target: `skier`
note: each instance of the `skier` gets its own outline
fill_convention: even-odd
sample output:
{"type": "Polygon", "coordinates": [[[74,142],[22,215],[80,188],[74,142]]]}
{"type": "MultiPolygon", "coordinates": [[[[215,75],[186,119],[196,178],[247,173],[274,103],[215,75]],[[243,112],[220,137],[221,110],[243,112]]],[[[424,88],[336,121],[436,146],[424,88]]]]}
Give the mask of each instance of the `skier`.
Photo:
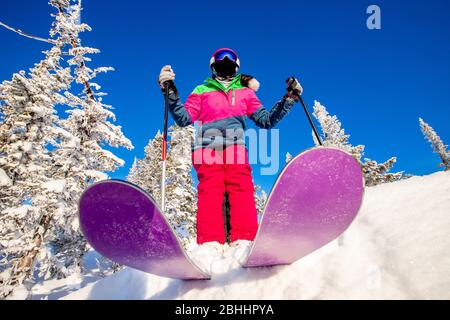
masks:
{"type": "Polygon", "coordinates": [[[197,133],[192,154],[192,159],[198,178],[197,244],[214,246],[219,252],[226,240],[222,207],[225,192],[228,193],[230,205],[231,240],[233,246],[243,242],[247,244],[254,240],[258,228],[257,213],[254,198],[254,188],[247,151],[244,140],[245,121],[246,117],[254,121],[257,126],[266,129],[273,128],[291,109],[304,90],[295,77],[288,78],[286,94],[268,112],[262,105],[255,93],[260,84],[252,77],[239,74],[240,62],[236,52],[226,47],[214,52],[210,60],[211,77],[192,91],[184,105],[180,100],[177,89],[174,83],[175,73],[169,64],[161,69],[158,81],[163,91],[165,81],[169,82],[169,110],[177,125],[183,127],[195,123],[201,126],[197,133]]]}

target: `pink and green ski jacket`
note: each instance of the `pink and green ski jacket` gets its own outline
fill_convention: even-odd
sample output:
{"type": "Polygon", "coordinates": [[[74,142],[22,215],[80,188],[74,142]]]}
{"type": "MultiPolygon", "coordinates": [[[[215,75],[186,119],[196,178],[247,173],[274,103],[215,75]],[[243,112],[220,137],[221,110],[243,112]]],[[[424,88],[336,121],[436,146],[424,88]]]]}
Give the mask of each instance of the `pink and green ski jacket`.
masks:
{"type": "Polygon", "coordinates": [[[245,121],[247,117],[253,120],[257,126],[266,129],[273,128],[290,110],[295,102],[291,99],[284,97],[274,105],[270,111],[266,110],[263,106],[253,90],[241,85],[240,75],[237,75],[227,88],[215,79],[211,78],[206,79],[205,83],[196,87],[183,105],[177,95],[171,90],[169,94],[169,110],[177,125],[183,127],[194,123],[201,126],[197,133],[194,149],[205,147],[210,147],[227,146],[236,144],[245,145],[244,139],[245,121]]]}

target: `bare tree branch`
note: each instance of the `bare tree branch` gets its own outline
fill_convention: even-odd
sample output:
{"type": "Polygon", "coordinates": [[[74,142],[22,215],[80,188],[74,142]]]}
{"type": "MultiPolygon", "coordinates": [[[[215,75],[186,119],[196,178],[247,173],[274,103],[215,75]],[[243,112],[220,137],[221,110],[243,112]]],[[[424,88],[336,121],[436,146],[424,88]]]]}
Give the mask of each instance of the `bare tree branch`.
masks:
{"type": "Polygon", "coordinates": [[[9,30],[14,32],[25,37],[33,39],[40,41],[46,42],[52,44],[56,44],[55,40],[47,39],[31,35],[24,32],[22,30],[11,27],[0,21],[0,25],[4,27],[9,30]]]}

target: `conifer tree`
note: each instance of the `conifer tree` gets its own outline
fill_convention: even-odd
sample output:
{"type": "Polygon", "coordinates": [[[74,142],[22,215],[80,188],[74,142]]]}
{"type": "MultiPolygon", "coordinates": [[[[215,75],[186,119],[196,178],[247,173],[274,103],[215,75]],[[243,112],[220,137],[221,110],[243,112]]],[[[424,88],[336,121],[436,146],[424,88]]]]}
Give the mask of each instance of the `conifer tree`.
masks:
{"type": "Polygon", "coordinates": [[[268,197],[265,191],[259,185],[255,185],[255,195],[254,193],[255,203],[256,207],[258,216],[258,220],[259,222],[264,211],[264,209],[268,199],[268,197]]]}
{"type": "Polygon", "coordinates": [[[447,150],[448,146],[443,143],[443,142],[434,129],[421,118],[419,118],[419,122],[421,130],[425,137],[430,143],[434,152],[438,154],[442,162],[438,166],[444,167],[445,171],[450,170],[450,151],[447,150]]]}
{"type": "Polygon", "coordinates": [[[106,71],[110,68],[91,69],[85,64],[90,61],[86,54],[99,52],[95,49],[82,47],[79,33],[91,29],[88,25],[80,23],[80,7],[67,0],[51,0],[50,4],[56,9],[55,18],[50,34],[52,38],[52,48],[44,52],[46,57],[27,73],[23,71],[14,74],[11,81],[4,81],[0,86],[0,113],[2,117],[0,124],[0,170],[2,186],[0,193],[0,272],[1,296],[7,296],[14,288],[37,274],[47,278],[55,276],[61,277],[82,269],[81,259],[86,249],[86,243],[80,232],[76,215],[77,203],[82,191],[91,183],[107,177],[105,172],[114,170],[124,162],[103,146],[109,146],[132,148],[131,142],[124,137],[120,127],[113,124],[109,119],[116,120],[110,107],[102,103],[102,93],[97,92],[101,87],[92,81],[98,73],[106,71]],[[59,119],[55,109],[56,104],[71,108],[67,119],[59,119]],[[75,92],[72,85],[74,81],[82,85],[82,93],[75,92]],[[68,57],[68,66],[62,57],[68,57]]]}
{"type": "MultiPolygon", "coordinates": [[[[37,254],[41,255],[41,261],[49,262],[49,253],[42,245],[50,227],[51,216],[62,207],[50,194],[52,179],[48,174],[52,167],[52,159],[48,147],[58,147],[58,140],[61,135],[71,135],[59,126],[59,120],[54,105],[65,103],[65,99],[61,92],[67,89],[72,80],[69,68],[60,66],[63,44],[58,43],[45,53],[45,58],[37,64],[27,74],[23,71],[14,74],[10,81],[4,81],[0,86],[0,103],[3,120],[0,125],[0,166],[11,182],[0,191],[0,197],[3,203],[0,214],[0,248],[1,252],[0,271],[1,297],[10,294],[15,286],[20,285],[26,278],[30,277],[35,266],[37,254]]],[[[44,272],[51,263],[40,263],[39,269],[44,272]]]]}
{"type": "MultiPolygon", "coordinates": [[[[380,164],[373,160],[366,158],[362,159],[364,154],[365,146],[361,145],[355,146],[351,145],[349,141],[350,135],[346,134],[341,123],[335,115],[330,115],[324,106],[315,100],[313,116],[318,120],[322,133],[323,146],[337,147],[349,153],[360,163],[364,174],[366,186],[372,186],[384,183],[393,182],[403,178],[403,172],[392,173],[388,172],[393,166],[396,161],[396,157],[392,157],[385,162],[380,164]]],[[[313,139],[316,145],[320,145],[319,144],[313,133],[313,139]]]]}

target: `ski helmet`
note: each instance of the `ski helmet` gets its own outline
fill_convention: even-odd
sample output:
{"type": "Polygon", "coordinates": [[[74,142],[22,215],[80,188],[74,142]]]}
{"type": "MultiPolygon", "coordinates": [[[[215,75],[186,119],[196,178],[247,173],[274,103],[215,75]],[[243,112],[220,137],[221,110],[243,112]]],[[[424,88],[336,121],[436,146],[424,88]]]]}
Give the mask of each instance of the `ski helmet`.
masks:
{"type": "Polygon", "coordinates": [[[214,52],[210,60],[210,68],[213,74],[220,77],[227,78],[235,76],[238,71],[240,67],[240,62],[236,52],[231,49],[227,48],[221,48],[214,52]]]}

